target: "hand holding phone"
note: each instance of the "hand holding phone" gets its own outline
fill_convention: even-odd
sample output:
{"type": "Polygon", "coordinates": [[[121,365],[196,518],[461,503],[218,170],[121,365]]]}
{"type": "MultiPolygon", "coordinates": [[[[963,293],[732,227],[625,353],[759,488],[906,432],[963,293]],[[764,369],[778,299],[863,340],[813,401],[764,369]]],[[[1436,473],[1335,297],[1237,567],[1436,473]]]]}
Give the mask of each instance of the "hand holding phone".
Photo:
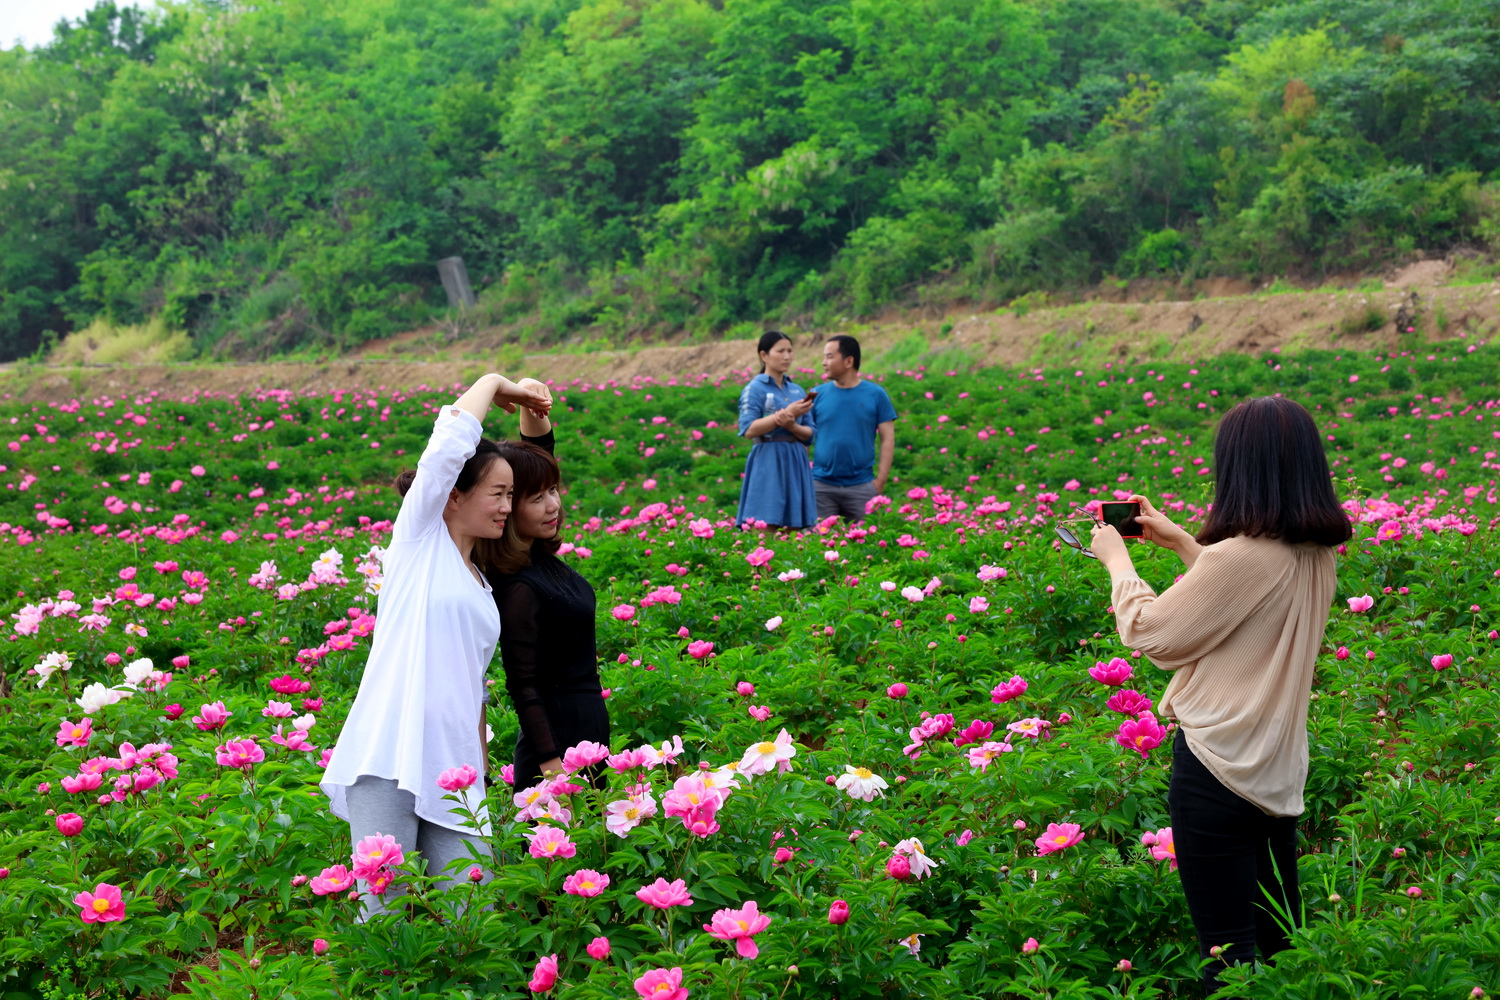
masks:
{"type": "Polygon", "coordinates": [[[1099,507],[1100,520],[1104,523],[1114,526],[1122,538],[1142,538],[1144,533],[1141,524],[1137,519],[1141,512],[1140,502],[1132,501],[1102,502],[1099,507]]]}

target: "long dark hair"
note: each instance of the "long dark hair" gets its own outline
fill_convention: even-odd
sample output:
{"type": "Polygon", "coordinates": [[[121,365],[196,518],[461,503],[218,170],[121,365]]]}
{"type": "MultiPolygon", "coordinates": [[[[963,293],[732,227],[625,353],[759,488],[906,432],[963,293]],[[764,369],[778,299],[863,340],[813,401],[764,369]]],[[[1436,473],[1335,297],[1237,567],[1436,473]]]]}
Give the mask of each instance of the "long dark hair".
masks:
{"type": "MultiPolygon", "coordinates": [[[[792,340],[789,336],[780,331],[772,330],[764,333],[759,339],[757,346],[757,356],[767,352],[782,340],[792,340]]],[[[762,360],[760,373],[764,373],[766,369],[762,360]]]]}
{"type": "Polygon", "coordinates": [[[1221,419],[1214,446],[1215,497],[1205,523],[1195,540],[1206,545],[1238,535],[1281,539],[1289,543],[1312,542],[1331,547],[1352,539],[1353,529],[1335,494],[1326,455],[1315,420],[1303,406],[1283,396],[1251,398],[1235,406],[1221,419]]]}
{"type": "Polygon", "coordinates": [[[515,529],[514,508],[535,496],[561,484],[560,465],[551,453],[530,442],[502,441],[497,446],[498,455],[510,464],[514,476],[512,517],[508,518],[502,536],[498,539],[478,539],[472,557],[481,570],[509,574],[517,572],[532,562],[533,554],[556,554],[561,545],[562,514],[559,512],[559,533],[550,539],[522,540],[515,529]]]}
{"type": "MultiPolygon", "coordinates": [[[[477,444],[475,454],[468,459],[461,469],[453,488],[462,493],[468,493],[481,481],[493,462],[502,457],[500,443],[482,438],[477,444]]],[[[416,473],[412,470],[400,472],[392,484],[400,496],[404,497],[414,481],[416,473]]]]}

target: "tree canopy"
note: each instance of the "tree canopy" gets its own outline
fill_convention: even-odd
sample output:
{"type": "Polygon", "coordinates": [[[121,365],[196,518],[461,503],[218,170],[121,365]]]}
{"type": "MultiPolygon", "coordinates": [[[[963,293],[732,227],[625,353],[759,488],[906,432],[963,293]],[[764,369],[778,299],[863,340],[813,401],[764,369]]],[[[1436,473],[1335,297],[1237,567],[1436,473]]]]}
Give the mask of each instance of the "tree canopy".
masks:
{"type": "Polygon", "coordinates": [[[14,357],[99,316],[121,324],[159,316],[207,350],[256,355],[308,344],[348,345],[431,319],[445,304],[434,262],[464,256],[487,313],[555,336],[589,324],[620,332],[868,313],[888,304],[1005,295],[1116,276],[1286,273],[1374,267],[1411,250],[1500,238],[1500,0],[264,0],[186,0],[143,13],[105,0],[42,48],[0,51],[0,356],[14,357]]]}

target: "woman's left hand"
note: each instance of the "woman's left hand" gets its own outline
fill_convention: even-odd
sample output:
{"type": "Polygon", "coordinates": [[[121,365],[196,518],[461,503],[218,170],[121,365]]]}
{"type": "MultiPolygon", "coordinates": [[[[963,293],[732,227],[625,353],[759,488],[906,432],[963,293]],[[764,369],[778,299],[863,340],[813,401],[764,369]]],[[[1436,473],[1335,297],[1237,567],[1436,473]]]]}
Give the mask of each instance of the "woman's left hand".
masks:
{"type": "Polygon", "coordinates": [[[1116,528],[1112,525],[1097,521],[1092,529],[1090,549],[1107,570],[1113,573],[1119,568],[1131,565],[1130,557],[1124,540],[1116,528]]]}

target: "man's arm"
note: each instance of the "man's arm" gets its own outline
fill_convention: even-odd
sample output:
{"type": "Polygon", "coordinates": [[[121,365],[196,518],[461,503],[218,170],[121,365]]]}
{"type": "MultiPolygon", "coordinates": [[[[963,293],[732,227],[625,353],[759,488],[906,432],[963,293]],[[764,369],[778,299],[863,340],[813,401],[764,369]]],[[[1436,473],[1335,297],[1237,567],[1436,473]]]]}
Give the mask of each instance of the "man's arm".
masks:
{"type": "Polygon", "coordinates": [[[874,481],[877,493],[884,493],[888,480],[893,461],[895,444],[894,421],[885,421],[877,424],[876,433],[879,445],[876,474],[874,481]]]}

